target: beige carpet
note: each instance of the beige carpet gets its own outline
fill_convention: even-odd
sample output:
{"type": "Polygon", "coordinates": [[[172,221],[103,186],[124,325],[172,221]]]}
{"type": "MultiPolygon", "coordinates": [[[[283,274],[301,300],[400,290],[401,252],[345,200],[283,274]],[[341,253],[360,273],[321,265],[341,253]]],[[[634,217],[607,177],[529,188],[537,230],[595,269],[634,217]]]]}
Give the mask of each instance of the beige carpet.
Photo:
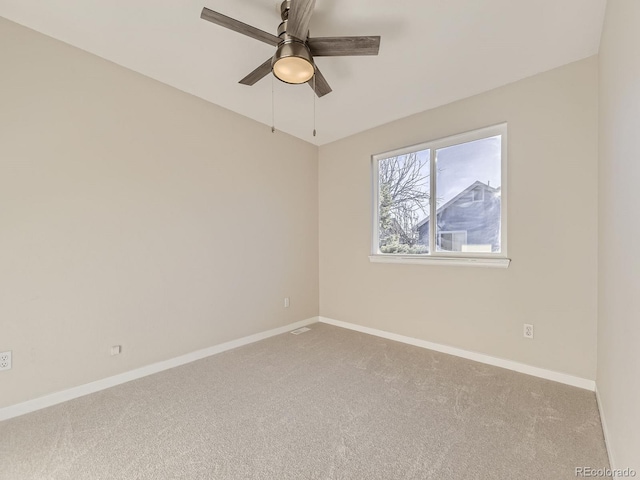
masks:
{"type": "Polygon", "coordinates": [[[0,479],[5,480],[58,479],[194,479],[440,479],[575,479],[576,466],[609,467],[594,393],[458,358],[322,324],[314,324],[311,331],[298,335],[285,334],[8,421],[0,422],[0,479]]]}

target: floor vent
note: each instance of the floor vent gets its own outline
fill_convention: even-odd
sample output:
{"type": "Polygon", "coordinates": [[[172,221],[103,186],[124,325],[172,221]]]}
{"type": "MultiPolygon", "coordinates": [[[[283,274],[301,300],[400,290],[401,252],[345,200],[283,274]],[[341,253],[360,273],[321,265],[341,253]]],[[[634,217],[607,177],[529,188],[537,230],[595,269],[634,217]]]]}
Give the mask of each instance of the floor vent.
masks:
{"type": "Polygon", "coordinates": [[[311,329],[307,327],[303,327],[298,329],[297,329],[290,332],[291,334],[298,335],[306,332],[311,330],[311,329]]]}

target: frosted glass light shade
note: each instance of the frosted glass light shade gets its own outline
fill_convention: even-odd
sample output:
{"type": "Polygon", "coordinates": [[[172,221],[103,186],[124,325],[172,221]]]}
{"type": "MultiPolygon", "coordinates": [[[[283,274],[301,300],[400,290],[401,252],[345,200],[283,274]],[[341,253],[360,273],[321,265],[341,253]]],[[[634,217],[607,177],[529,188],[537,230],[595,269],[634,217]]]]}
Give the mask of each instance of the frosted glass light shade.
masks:
{"type": "Polygon", "coordinates": [[[272,61],[272,66],[274,75],[283,82],[294,84],[301,84],[310,80],[313,76],[315,72],[313,61],[307,46],[303,43],[289,40],[280,45],[272,61]]]}

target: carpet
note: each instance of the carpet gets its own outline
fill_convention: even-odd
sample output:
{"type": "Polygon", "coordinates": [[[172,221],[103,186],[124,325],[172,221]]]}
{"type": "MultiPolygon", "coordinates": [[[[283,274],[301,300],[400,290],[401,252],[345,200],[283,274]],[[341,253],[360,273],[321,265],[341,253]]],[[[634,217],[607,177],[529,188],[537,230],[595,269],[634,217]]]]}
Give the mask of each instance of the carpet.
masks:
{"type": "Polygon", "coordinates": [[[468,479],[575,479],[575,467],[609,468],[595,396],[593,392],[324,324],[313,324],[310,331],[298,335],[284,334],[0,423],[0,480],[182,479],[381,479],[468,479]]]}

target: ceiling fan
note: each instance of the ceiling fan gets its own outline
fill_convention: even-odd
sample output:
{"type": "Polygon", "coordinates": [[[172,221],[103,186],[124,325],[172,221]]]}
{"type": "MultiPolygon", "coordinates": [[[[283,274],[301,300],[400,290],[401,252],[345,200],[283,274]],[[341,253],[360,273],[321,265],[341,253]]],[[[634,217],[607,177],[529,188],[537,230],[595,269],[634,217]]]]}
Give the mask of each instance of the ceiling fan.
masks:
{"type": "Polygon", "coordinates": [[[381,36],[330,37],[309,38],[309,26],[316,0],[284,0],[280,8],[282,21],[277,30],[277,36],[211,10],[205,7],[202,11],[201,18],[216,24],[243,34],[277,47],[275,54],[238,83],[251,86],[271,72],[280,80],[287,83],[296,84],[308,83],[315,91],[317,96],[321,97],[331,92],[331,88],[312,58],[323,56],[347,56],[378,55],[381,36]]]}

